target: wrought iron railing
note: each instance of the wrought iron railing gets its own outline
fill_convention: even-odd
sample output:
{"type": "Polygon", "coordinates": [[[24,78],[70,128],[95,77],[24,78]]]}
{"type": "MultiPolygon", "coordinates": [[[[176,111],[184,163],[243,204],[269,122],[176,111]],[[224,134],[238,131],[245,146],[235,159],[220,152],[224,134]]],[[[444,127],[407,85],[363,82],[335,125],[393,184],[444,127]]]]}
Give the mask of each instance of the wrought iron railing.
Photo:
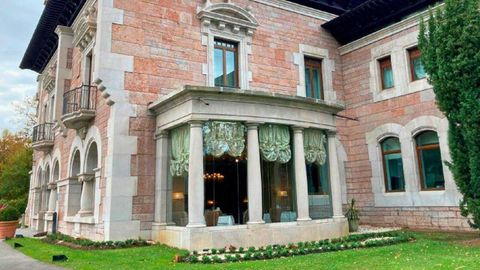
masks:
{"type": "Polygon", "coordinates": [[[67,114],[79,111],[80,110],[96,110],[96,100],[97,90],[96,86],[83,85],[80,87],[76,88],[64,93],[63,114],[67,114]]]}
{"type": "Polygon", "coordinates": [[[53,126],[55,125],[52,123],[43,123],[45,124],[40,124],[35,126],[33,129],[32,141],[35,143],[35,142],[46,141],[53,141],[54,139],[53,126]]]}

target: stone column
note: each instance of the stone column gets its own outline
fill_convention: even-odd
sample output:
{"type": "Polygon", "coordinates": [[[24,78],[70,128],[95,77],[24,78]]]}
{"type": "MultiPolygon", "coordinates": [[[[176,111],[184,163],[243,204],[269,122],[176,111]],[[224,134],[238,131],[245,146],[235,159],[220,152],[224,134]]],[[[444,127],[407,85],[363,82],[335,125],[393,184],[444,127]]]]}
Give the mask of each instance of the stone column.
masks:
{"type": "Polygon", "coordinates": [[[304,148],[303,128],[299,127],[293,127],[294,137],[294,160],[296,192],[297,202],[297,210],[298,214],[297,221],[307,221],[311,220],[309,213],[308,188],[306,166],[304,148]]]}
{"type": "Polygon", "coordinates": [[[88,216],[92,216],[93,214],[94,202],[94,183],[95,175],[93,174],[81,174],[79,175],[78,176],[78,181],[83,184],[82,185],[82,189],[80,201],[80,209],[78,213],[79,216],[83,217],[88,216]]]}
{"type": "Polygon", "coordinates": [[[262,205],[262,184],[260,164],[260,153],[258,133],[258,123],[247,123],[247,153],[248,157],[247,164],[247,181],[248,207],[249,219],[248,224],[261,224],[265,223],[262,216],[263,212],[262,205]]]}
{"type": "Polygon", "coordinates": [[[73,31],[70,27],[64,26],[59,26],[54,30],[58,37],[57,58],[57,65],[55,83],[55,103],[53,104],[54,108],[54,119],[58,124],[62,115],[63,105],[63,97],[64,91],[68,91],[70,86],[66,84],[66,80],[70,80],[72,76],[71,65],[67,67],[67,62],[69,50],[73,48],[73,40],[74,36],[73,31]]]}
{"type": "Polygon", "coordinates": [[[336,145],[336,131],[327,131],[328,141],[328,149],[330,177],[331,191],[332,200],[333,216],[335,218],[340,218],[344,217],[342,208],[341,187],[339,168],[337,156],[336,145]]]}
{"type": "Polygon", "coordinates": [[[41,199],[40,197],[41,191],[39,187],[35,187],[33,190],[33,198],[32,211],[33,215],[37,215],[40,211],[40,207],[41,199]]]}
{"type": "Polygon", "coordinates": [[[189,123],[190,125],[189,167],[188,184],[188,216],[189,222],[187,227],[205,227],[206,225],[204,214],[204,173],[203,150],[203,130],[202,132],[203,122],[199,121],[193,121],[189,123]]]}
{"type": "Polygon", "coordinates": [[[56,194],[57,185],[55,183],[51,183],[48,185],[49,191],[50,189],[48,204],[48,208],[47,212],[48,214],[52,214],[55,212],[56,204],[57,197],[56,194]]]}
{"type": "Polygon", "coordinates": [[[155,186],[155,203],[154,222],[158,225],[166,225],[168,221],[167,218],[167,201],[168,179],[168,131],[161,131],[157,132],[155,139],[156,139],[156,163],[155,186]]]}

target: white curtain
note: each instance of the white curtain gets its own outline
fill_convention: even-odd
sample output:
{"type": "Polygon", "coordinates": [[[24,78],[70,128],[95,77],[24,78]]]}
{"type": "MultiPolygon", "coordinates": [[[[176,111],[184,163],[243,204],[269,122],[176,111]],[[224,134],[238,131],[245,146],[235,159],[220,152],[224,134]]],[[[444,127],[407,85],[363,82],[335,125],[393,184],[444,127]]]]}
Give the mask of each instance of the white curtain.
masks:
{"type": "Polygon", "coordinates": [[[271,162],[278,162],[282,164],[288,163],[291,159],[290,138],[290,131],[288,126],[279,125],[271,124],[266,124],[259,127],[259,142],[260,146],[261,154],[264,160],[271,162]]]}
{"type": "Polygon", "coordinates": [[[316,129],[305,129],[304,132],[304,147],[305,157],[307,164],[315,163],[320,166],[325,164],[327,155],[325,145],[326,141],[326,137],[324,133],[320,130],[316,129]]]}
{"type": "Polygon", "coordinates": [[[243,154],[245,147],[245,134],[246,130],[244,125],[242,123],[234,122],[210,121],[203,126],[204,148],[205,155],[211,155],[215,157],[220,157],[226,153],[233,157],[239,157],[243,154]]]}
{"type": "Polygon", "coordinates": [[[188,125],[187,125],[171,130],[172,154],[172,158],[170,166],[170,171],[172,176],[182,176],[186,173],[188,173],[189,165],[189,155],[190,133],[190,129],[188,125]]]}

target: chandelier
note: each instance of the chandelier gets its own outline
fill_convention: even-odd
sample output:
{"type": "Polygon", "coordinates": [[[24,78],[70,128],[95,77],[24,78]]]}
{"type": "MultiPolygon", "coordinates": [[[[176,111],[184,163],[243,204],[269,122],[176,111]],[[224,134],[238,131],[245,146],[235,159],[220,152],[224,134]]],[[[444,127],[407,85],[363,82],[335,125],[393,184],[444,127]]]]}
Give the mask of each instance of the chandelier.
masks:
{"type": "Polygon", "coordinates": [[[204,176],[204,180],[208,182],[223,182],[225,177],[225,176],[219,173],[211,173],[213,174],[206,173],[204,176]]]}

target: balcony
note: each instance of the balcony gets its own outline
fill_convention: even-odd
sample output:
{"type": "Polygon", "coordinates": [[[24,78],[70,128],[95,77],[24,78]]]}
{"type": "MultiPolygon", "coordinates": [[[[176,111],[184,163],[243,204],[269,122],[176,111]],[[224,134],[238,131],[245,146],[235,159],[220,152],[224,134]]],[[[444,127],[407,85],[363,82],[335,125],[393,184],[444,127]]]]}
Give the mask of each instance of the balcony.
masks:
{"type": "Polygon", "coordinates": [[[82,85],[82,86],[69,91],[64,94],[63,112],[62,121],[67,128],[78,130],[82,129],[87,127],[92,119],[95,118],[96,110],[96,104],[97,88],[94,86],[86,85],[82,85]]]}
{"type": "Polygon", "coordinates": [[[52,123],[43,123],[45,124],[40,124],[34,127],[33,130],[32,142],[32,146],[34,150],[43,151],[48,151],[52,149],[54,145],[54,135],[53,128],[54,124],[52,123]]]}

